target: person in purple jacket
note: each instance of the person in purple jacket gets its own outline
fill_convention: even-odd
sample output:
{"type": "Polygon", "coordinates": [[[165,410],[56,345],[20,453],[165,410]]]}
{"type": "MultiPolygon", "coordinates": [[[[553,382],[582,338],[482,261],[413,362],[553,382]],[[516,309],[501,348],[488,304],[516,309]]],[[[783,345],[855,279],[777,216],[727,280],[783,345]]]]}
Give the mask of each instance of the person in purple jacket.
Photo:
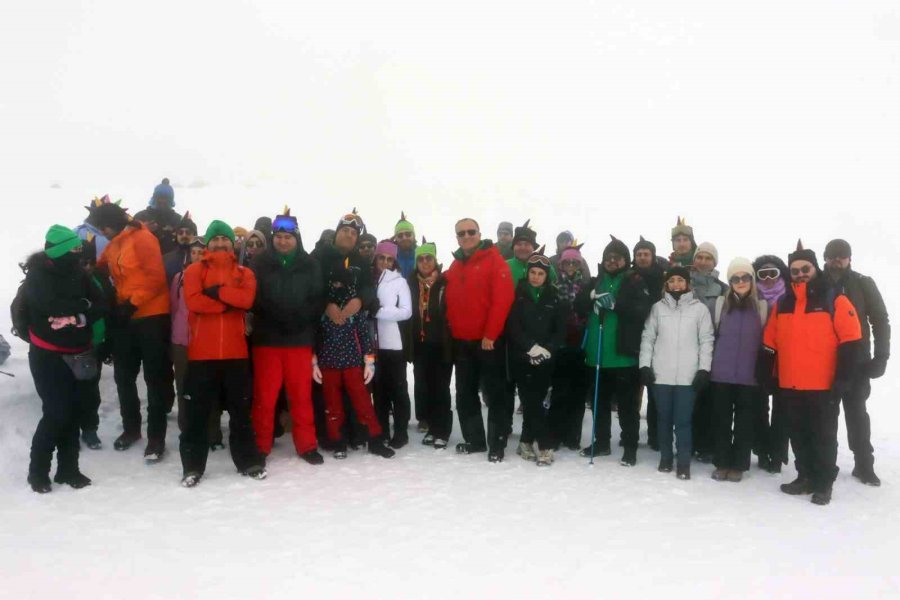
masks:
{"type": "Polygon", "coordinates": [[[727,275],[730,287],[725,296],[720,297],[715,304],[713,321],[716,335],[711,374],[715,427],[714,431],[715,447],[713,480],[739,482],[750,466],[755,408],[759,392],[756,371],[768,309],[766,301],[758,298],[752,264],[746,258],[736,258],[729,265],[727,275]]]}
{"type": "MultiPolygon", "coordinates": [[[[184,420],[186,412],[183,395],[184,391],[184,379],[187,367],[187,349],[190,339],[190,330],[188,322],[188,313],[183,292],[183,269],[173,277],[170,288],[171,340],[170,352],[174,368],[177,396],[178,418],[178,424],[180,431],[184,431],[184,420]]],[[[192,264],[202,258],[205,248],[202,238],[196,237],[190,242],[188,264],[192,264]]]]}

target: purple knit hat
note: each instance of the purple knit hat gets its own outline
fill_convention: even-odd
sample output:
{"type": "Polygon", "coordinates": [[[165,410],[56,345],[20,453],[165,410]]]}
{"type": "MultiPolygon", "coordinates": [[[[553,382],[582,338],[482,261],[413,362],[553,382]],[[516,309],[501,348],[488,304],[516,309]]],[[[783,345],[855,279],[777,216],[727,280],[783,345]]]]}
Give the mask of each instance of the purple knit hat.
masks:
{"type": "Polygon", "coordinates": [[[561,253],[560,258],[560,262],[568,260],[572,260],[576,261],[581,262],[583,261],[583,257],[580,251],[584,244],[578,244],[576,245],[572,245],[568,247],[561,253]]]}
{"type": "Polygon", "coordinates": [[[376,245],[375,252],[375,256],[382,255],[390,256],[396,260],[398,255],[398,246],[393,242],[389,240],[383,240],[376,245]]]}

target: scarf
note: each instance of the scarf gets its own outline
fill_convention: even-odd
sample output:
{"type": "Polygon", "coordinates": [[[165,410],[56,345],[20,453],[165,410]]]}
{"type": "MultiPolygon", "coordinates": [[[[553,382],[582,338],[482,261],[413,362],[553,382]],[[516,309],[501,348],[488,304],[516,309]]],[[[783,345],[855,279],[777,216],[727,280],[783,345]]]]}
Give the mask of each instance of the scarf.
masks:
{"type": "Polygon", "coordinates": [[[436,269],[429,276],[425,277],[418,273],[416,274],[419,286],[419,298],[418,307],[420,319],[419,341],[425,342],[425,325],[431,321],[428,309],[431,290],[437,279],[438,273],[436,269]]]}
{"type": "Polygon", "coordinates": [[[582,272],[579,270],[576,271],[574,276],[570,277],[568,274],[561,270],[558,277],[557,287],[561,298],[566,302],[570,304],[574,303],[575,298],[580,290],[582,283],[582,272]]]}
{"type": "Polygon", "coordinates": [[[767,303],[770,308],[783,296],[786,290],[786,286],[783,278],[778,280],[775,286],[768,288],[761,286],[758,287],[758,293],[767,303]]]}

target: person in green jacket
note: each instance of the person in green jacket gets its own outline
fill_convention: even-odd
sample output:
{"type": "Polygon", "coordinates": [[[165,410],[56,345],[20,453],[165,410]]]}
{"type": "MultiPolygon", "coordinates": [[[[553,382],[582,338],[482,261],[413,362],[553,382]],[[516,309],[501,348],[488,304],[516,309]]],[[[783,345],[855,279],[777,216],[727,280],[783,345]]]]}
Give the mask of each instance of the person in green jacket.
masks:
{"type": "MultiPolygon", "coordinates": [[[[586,364],[593,369],[599,368],[599,385],[597,389],[596,440],[594,455],[609,455],[611,435],[611,407],[616,404],[621,432],[620,444],[625,448],[620,464],[627,466],[635,466],[640,420],[638,397],[639,380],[638,361],[643,326],[652,306],[652,301],[644,278],[628,267],[630,260],[630,251],[623,242],[611,236],[613,240],[604,248],[602,264],[598,268],[598,276],[576,297],[576,311],[588,318],[585,348],[586,364]]],[[[588,457],[592,449],[589,445],[580,453],[588,457]]]]}
{"type": "MultiPolygon", "coordinates": [[[[527,263],[532,254],[538,250],[538,244],[536,238],[536,232],[530,228],[530,219],[521,226],[515,228],[512,244],[512,249],[513,257],[506,261],[510,268],[514,286],[517,286],[519,282],[526,278],[527,270],[527,263]]],[[[555,284],[558,278],[556,269],[551,264],[550,277],[550,282],[555,284]]]]}

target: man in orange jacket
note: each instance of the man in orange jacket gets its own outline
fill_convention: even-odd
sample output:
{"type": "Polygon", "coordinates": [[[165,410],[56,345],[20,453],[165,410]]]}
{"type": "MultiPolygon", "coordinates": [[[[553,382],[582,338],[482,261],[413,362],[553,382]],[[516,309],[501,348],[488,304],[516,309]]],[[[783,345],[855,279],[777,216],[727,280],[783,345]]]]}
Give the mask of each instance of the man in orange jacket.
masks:
{"type": "Polygon", "coordinates": [[[174,377],[169,352],[171,329],[169,293],[158,239],[139,221],[130,221],[126,211],[116,204],[104,204],[96,209],[94,218],[97,227],[110,240],[96,266],[108,271],[116,290],[116,303],[110,335],[114,362],[114,375],[119,398],[124,431],[114,443],[115,450],[126,450],[141,437],[141,413],[136,381],[142,365],[148,396],[147,446],[144,455],[147,462],[157,462],[165,452],[166,416],[174,404],[174,377]]]}
{"type": "Polygon", "coordinates": [[[776,358],[778,383],[786,410],[791,443],[795,454],[798,476],[795,481],[781,486],[781,491],[791,495],[812,494],[812,503],[825,506],[831,499],[833,483],[837,475],[837,436],[840,398],[852,382],[852,377],[860,358],[861,326],[854,307],[846,296],[837,293],[821,275],[815,254],[798,243],[797,250],[789,256],[792,285],[776,305],[768,321],[763,342],[766,350],[776,358]]]}
{"type": "Polygon", "coordinates": [[[209,450],[207,425],[214,400],[218,398],[229,413],[229,444],[233,461],[240,473],[258,479],[266,478],[265,459],[257,447],[250,419],[251,402],[248,351],[245,335],[245,313],[253,306],[256,290],[256,279],[252,270],[238,265],[234,252],[234,230],[222,221],[213,221],[206,230],[207,251],[202,259],[185,270],[183,278],[184,297],[189,313],[190,338],[184,400],[187,411],[184,430],[180,438],[180,450],[183,468],[182,484],[186,487],[194,487],[204,474],[209,450]]]}

